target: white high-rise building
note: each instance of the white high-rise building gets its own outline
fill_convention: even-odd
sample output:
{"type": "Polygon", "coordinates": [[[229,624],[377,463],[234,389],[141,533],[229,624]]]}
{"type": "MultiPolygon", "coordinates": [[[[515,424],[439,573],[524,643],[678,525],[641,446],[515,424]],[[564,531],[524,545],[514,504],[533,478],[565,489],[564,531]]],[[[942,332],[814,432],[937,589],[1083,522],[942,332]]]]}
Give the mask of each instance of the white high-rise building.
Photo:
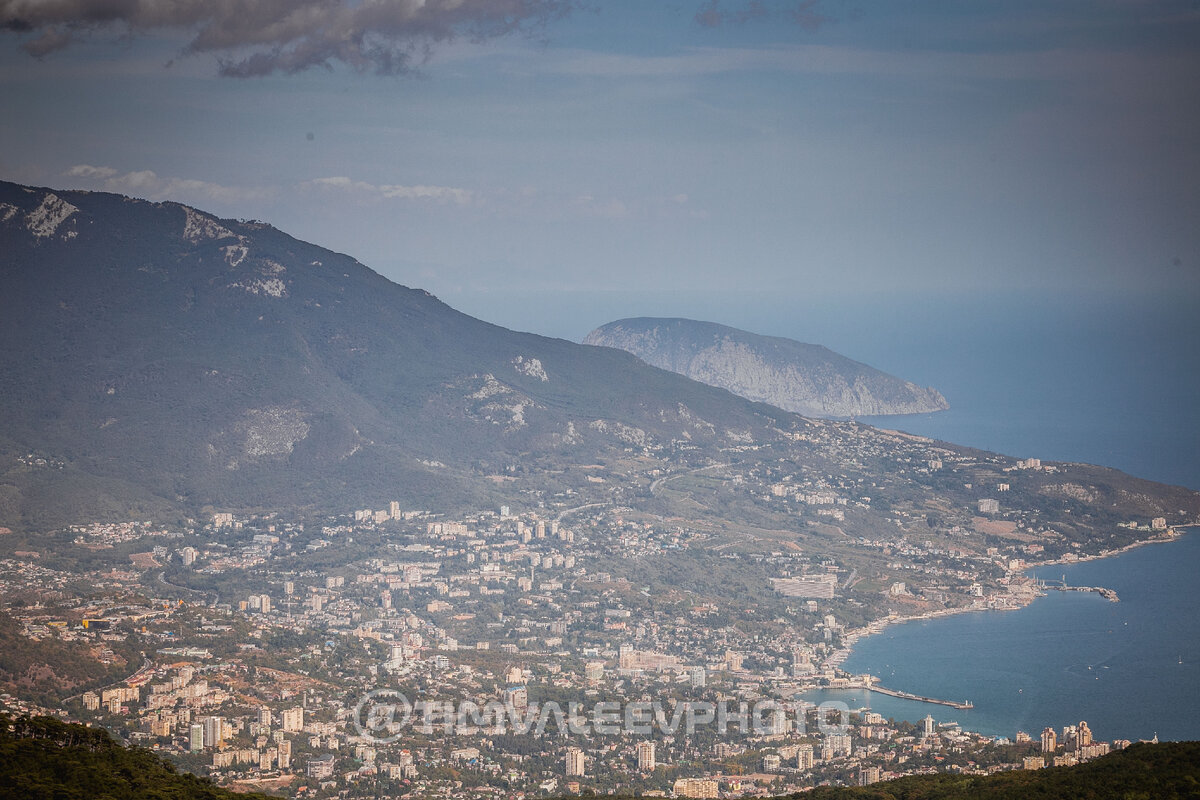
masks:
{"type": "Polygon", "coordinates": [[[637,754],[638,770],[648,772],[655,770],[657,765],[656,756],[656,743],[652,741],[646,741],[638,743],[636,750],[637,754]]]}
{"type": "Polygon", "coordinates": [[[301,707],[296,707],[283,710],[281,716],[281,726],[284,731],[289,732],[298,732],[302,730],[304,726],[304,709],[301,707]]]}
{"type": "Polygon", "coordinates": [[[792,655],[792,673],[793,677],[803,677],[813,674],[815,670],[808,651],[802,648],[794,648],[792,655]]]}
{"type": "Polygon", "coordinates": [[[586,757],[582,749],[577,747],[568,747],[566,752],[565,763],[566,775],[569,777],[579,777],[585,775],[586,757]]]}
{"type": "Polygon", "coordinates": [[[205,717],[203,724],[203,747],[214,747],[219,746],[223,739],[224,735],[224,721],[222,717],[216,716],[205,717]]]}
{"type": "Polygon", "coordinates": [[[848,757],[852,756],[853,752],[852,737],[848,734],[832,734],[824,737],[823,744],[824,748],[831,750],[834,756],[843,756],[848,757]]]}
{"type": "Polygon", "coordinates": [[[1093,736],[1090,727],[1086,721],[1080,721],[1077,727],[1076,742],[1076,749],[1090,746],[1093,742],[1093,736]]]}

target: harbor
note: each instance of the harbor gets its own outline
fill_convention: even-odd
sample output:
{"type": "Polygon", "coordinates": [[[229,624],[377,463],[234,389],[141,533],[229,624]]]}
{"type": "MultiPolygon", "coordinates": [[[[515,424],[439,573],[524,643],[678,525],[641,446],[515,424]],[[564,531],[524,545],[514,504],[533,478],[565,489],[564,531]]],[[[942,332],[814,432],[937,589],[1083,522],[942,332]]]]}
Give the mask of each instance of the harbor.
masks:
{"type": "Polygon", "coordinates": [[[1075,586],[1067,584],[1064,576],[1062,580],[1053,580],[1039,579],[1038,584],[1039,588],[1059,591],[1088,592],[1096,593],[1110,602],[1119,602],[1120,600],[1116,591],[1109,588],[1098,586],[1075,586]]]}
{"type": "Polygon", "coordinates": [[[897,698],[947,706],[960,710],[968,710],[974,708],[973,702],[967,701],[959,702],[948,700],[928,697],[902,691],[886,688],[871,681],[866,683],[860,688],[897,698]]]}

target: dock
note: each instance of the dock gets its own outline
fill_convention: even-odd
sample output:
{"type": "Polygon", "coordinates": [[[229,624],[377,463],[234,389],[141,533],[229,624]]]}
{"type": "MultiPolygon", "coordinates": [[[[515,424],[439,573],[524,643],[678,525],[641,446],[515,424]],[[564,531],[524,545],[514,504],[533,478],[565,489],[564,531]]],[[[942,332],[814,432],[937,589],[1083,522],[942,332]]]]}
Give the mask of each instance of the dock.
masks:
{"type": "Polygon", "coordinates": [[[1066,584],[1065,577],[1061,580],[1039,580],[1039,586],[1044,589],[1051,589],[1059,591],[1093,592],[1112,602],[1119,602],[1119,597],[1116,591],[1110,588],[1095,586],[1074,586],[1066,584]]]}
{"type": "Polygon", "coordinates": [[[968,710],[973,708],[973,703],[969,701],[959,702],[922,696],[907,692],[887,688],[874,683],[862,687],[871,691],[902,699],[948,706],[960,710],[968,710]]]}

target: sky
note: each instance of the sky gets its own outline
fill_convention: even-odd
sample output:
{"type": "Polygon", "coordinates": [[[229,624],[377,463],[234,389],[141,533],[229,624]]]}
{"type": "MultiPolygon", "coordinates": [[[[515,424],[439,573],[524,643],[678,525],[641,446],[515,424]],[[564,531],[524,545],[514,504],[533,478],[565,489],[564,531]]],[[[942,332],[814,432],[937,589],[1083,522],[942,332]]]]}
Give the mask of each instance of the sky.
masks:
{"type": "Polygon", "coordinates": [[[793,0],[361,0],[111,0],[0,0],[0,178],[56,188],[83,188],[186,203],[226,217],[264,220],[300,238],[347,253],[399,283],[428,290],[456,307],[507,326],[574,339],[611,318],[641,314],[696,316],[790,336],[780,318],[792,307],[833,320],[849,298],[889,299],[924,315],[921,298],[976,298],[1025,292],[1068,301],[1077,295],[1200,300],[1200,2],[1112,0],[990,2],[793,0]]]}

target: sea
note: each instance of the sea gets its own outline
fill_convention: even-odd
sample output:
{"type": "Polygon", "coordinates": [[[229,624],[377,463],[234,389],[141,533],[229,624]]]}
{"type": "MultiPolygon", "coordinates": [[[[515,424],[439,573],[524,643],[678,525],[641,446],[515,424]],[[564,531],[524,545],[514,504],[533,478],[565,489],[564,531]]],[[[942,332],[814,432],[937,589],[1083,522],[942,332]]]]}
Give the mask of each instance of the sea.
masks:
{"type": "Polygon", "coordinates": [[[722,293],[677,287],[667,291],[450,292],[441,298],[463,311],[510,328],[579,341],[592,329],[615,319],[639,316],[680,317],[716,322],[762,334],[824,345],[843,355],[943,393],[952,407],[936,414],[866,418],[862,421],[1019,457],[1092,463],[1117,468],[1136,476],[1200,490],[1200,298],[1181,294],[1100,291],[1075,288],[1036,292],[997,288],[989,291],[861,291],[836,295],[732,286],[722,293]]]}
{"type": "Polygon", "coordinates": [[[965,730],[1012,739],[1020,729],[1036,737],[1047,725],[1057,729],[1086,720],[1099,738],[1195,740],[1200,734],[1200,601],[1196,570],[1200,563],[1200,529],[1191,529],[1175,541],[1138,547],[1113,557],[1078,564],[1037,568],[1030,574],[1079,586],[1103,586],[1117,590],[1120,602],[1111,602],[1094,593],[1052,591],[1020,610],[975,612],[891,626],[859,641],[843,666],[849,672],[874,674],[884,686],[924,696],[974,704],[968,711],[861,691],[817,691],[803,696],[814,703],[839,699],[853,709],[870,708],[886,717],[916,721],[929,714],[940,723],[956,722],[965,730]]]}
{"type": "MultiPolygon", "coordinates": [[[[1200,323],[1193,304],[1177,298],[1025,298],[957,305],[934,325],[905,323],[881,310],[903,334],[890,343],[861,333],[860,360],[941,390],[952,405],[948,411],[922,415],[863,418],[864,422],[1016,456],[1101,464],[1141,477],[1200,490],[1200,323]]],[[[1093,593],[1053,592],[1020,610],[979,612],[894,626],[858,642],[844,668],[878,676],[884,686],[925,696],[974,703],[971,710],[901,700],[874,693],[816,693],[807,699],[840,699],[855,708],[869,706],[883,715],[915,721],[927,715],[988,735],[1012,738],[1020,729],[1036,737],[1046,725],[1058,729],[1085,719],[1101,739],[1200,739],[1200,552],[1200,529],[1191,529],[1176,541],[1140,547],[1112,557],[1070,566],[1049,566],[1031,571],[1037,577],[1116,589],[1121,601],[1114,604],[1093,593]]]]}
{"type": "MultiPolygon", "coordinates": [[[[1140,477],[1200,490],[1200,315],[1196,298],[1178,295],[1069,289],[1052,292],[1013,291],[999,287],[988,292],[858,292],[846,296],[731,290],[718,295],[676,290],[665,292],[556,294],[510,302],[494,296],[448,298],[453,305],[501,324],[579,341],[594,326],[626,316],[676,316],[714,321],[760,333],[826,345],[837,352],[944,393],[952,408],[932,414],[867,418],[864,422],[1020,457],[1100,464],[1140,477]],[[506,309],[529,308],[531,302],[540,311],[534,326],[528,316],[505,318],[506,309]]],[[[1035,571],[1039,576],[1116,589],[1121,601],[1114,604],[1092,593],[1052,592],[1020,610],[979,612],[892,626],[858,642],[844,667],[853,672],[870,672],[891,689],[975,704],[967,711],[860,692],[810,692],[809,700],[835,699],[914,722],[926,716],[999,738],[1087,721],[1100,739],[1200,739],[1200,529],[1167,543],[1143,546],[1111,558],[1035,571]]]]}

